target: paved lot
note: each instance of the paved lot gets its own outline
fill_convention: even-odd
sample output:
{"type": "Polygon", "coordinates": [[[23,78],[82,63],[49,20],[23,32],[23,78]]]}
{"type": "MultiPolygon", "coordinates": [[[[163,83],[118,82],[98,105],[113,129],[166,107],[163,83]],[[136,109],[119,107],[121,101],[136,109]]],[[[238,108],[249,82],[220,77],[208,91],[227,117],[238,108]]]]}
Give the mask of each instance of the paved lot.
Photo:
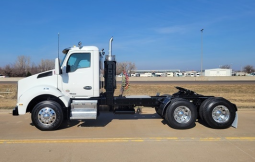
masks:
{"type": "Polygon", "coordinates": [[[70,162],[83,161],[101,161],[105,162],[136,161],[144,161],[148,162],[163,161],[205,161],[209,162],[222,161],[227,161],[231,162],[235,161],[255,161],[255,110],[239,110],[239,123],[237,129],[231,128],[222,130],[209,128],[201,122],[197,122],[194,128],[186,130],[176,130],[169,127],[158,115],[154,114],[153,109],[144,108],[142,114],[128,115],[115,115],[104,111],[97,120],[83,121],[74,121],[64,124],[58,131],[45,132],[37,130],[31,123],[30,114],[15,117],[5,111],[0,112],[0,161],[6,162],[11,161],[65,161],[70,162]]]}

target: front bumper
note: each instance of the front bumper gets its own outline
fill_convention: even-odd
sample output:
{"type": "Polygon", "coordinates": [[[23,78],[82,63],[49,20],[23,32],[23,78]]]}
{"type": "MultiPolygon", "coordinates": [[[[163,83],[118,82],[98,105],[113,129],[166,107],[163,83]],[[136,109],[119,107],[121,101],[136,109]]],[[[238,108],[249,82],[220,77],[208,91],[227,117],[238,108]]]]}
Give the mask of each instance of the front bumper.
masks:
{"type": "Polygon", "coordinates": [[[14,116],[18,116],[19,115],[18,112],[18,106],[16,106],[13,110],[12,116],[13,115],[14,116]]]}

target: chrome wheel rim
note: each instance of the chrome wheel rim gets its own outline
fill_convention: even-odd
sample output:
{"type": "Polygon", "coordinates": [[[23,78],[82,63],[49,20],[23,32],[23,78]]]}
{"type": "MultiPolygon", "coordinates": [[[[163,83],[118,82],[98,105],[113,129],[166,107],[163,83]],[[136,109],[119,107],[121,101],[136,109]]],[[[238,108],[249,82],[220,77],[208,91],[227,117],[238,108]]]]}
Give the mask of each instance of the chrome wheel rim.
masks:
{"type": "Polygon", "coordinates": [[[186,123],[190,121],[191,117],[191,112],[189,108],[185,106],[180,106],[176,108],[173,115],[174,115],[174,119],[179,123],[186,123]]]}
{"type": "Polygon", "coordinates": [[[222,105],[219,105],[215,107],[212,112],[212,116],[215,122],[216,121],[218,123],[224,123],[228,121],[230,117],[230,113],[228,108],[226,106],[222,105]]]}
{"type": "Polygon", "coordinates": [[[38,119],[41,124],[45,125],[49,125],[53,124],[56,120],[56,114],[55,112],[52,108],[46,107],[42,109],[41,109],[38,114],[38,119]]]}

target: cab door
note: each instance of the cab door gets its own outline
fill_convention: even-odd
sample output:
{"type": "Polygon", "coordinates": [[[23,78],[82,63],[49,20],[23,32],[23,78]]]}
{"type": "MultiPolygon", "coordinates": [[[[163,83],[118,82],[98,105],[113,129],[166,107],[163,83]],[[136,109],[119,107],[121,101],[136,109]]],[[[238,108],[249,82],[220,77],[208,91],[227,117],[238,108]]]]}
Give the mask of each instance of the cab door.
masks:
{"type": "Polygon", "coordinates": [[[94,96],[93,91],[93,85],[94,87],[93,78],[93,73],[94,75],[93,68],[93,59],[92,54],[91,52],[87,52],[85,53],[72,53],[66,63],[66,67],[64,68],[63,69],[62,78],[63,92],[68,96],[71,98],[85,98],[92,97],[94,96]]]}

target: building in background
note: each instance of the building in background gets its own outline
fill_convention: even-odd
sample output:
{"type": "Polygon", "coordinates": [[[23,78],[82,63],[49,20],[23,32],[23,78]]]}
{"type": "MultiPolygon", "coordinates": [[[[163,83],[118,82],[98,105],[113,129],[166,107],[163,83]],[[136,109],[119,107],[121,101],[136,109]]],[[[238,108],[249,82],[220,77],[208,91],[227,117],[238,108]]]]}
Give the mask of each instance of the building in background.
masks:
{"type": "Polygon", "coordinates": [[[141,77],[170,77],[177,76],[174,74],[179,74],[180,76],[180,70],[178,69],[174,69],[170,70],[135,70],[131,71],[135,74],[131,76],[138,75],[141,77]]]}
{"type": "Polygon", "coordinates": [[[185,71],[184,74],[185,77],[196,77],[198,72],[193,70],[191,71],[185,71]]]}
{"type": "Polygon", "coordinates": [[[206,69],[205,72],[205,76],[232,76],[232,69],[225,69],[217,68],[215,69],[206,69]]]}

